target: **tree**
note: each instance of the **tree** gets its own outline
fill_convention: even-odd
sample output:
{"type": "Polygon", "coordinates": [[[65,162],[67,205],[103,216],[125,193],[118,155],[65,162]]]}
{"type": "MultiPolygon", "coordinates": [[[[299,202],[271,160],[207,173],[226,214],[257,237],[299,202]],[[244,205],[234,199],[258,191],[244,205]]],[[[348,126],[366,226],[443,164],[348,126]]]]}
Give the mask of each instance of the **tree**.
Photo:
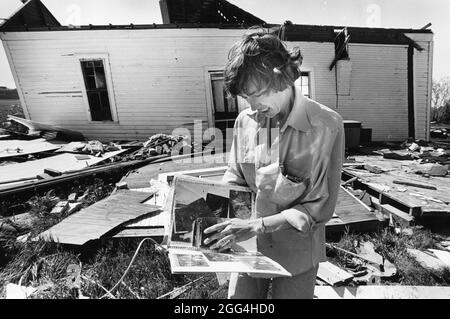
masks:
{"type": "Polygon", "coordinates": [[[446,77],[438,81],[433,81],[432,92],[432,98],[431,119],[432,121],[450,123],[450,77],[446,77]]]}

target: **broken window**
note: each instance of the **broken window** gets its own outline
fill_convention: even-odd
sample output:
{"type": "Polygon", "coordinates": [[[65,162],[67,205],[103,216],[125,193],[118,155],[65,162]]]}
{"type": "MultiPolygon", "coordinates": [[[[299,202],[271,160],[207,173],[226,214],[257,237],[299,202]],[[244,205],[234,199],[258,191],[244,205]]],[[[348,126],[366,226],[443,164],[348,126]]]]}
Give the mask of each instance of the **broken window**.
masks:
{"type": "Polygon", "coordinates": [[[81,60],[81,65],[90,111],[92,121],[112,121],[112,117],[106,81],[104,64],[102,59],[95,59],[91,60],[81,60]]]}

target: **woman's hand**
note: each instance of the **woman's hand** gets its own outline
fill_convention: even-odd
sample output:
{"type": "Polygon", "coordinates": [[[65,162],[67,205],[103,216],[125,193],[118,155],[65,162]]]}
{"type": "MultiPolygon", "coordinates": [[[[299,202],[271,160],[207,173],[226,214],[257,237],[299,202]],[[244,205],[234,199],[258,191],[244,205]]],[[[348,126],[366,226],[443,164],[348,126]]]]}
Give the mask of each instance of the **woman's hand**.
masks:
{"type": "Polygon", "coordinates": [[[262,225],[260,219],[248,219],[246,220],[238,218],[236,218],[220,223],[214,225],[204,230],[204,234],[213,234],[204,240],[204,242],[207,245],[216,240],[218,241],[212,245],[211,245],[210,249],[217,249],[221,251],[231,248],[234,243],[244,241],[254,236],[258,233],[262,232],[262,225]]]}

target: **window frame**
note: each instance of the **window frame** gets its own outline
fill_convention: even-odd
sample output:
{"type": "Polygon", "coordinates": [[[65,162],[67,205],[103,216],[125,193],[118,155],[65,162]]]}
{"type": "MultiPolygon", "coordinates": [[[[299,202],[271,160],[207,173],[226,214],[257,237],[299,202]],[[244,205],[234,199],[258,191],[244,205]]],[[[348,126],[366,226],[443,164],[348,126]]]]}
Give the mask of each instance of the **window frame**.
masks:
{"type": "Polygon", "coordinates": [[[77,68],[79,72],[80,85],[85,106],[85,111],[87,119],[89,122],[102,124],[101,123],[109,124],[114,123],[119,123],[117,111],[117,105],[116,105],[114,89],[112,80],[112,76],[109,57],[109,53],[76,53],[75,56],[75,60],[77,64],[77,68]],[[91,61],[94,60],[102,60],[104,70],[105,74],[106,86],[111,114],[112,120],[93,120],[92,118],[84,76],[81,62],[86,61],[91,61]]]}
{"type": "MultiPolygon", "coordinates": [[[[308,67],[301,67],[300,70],[303,73],[307,73],[309,74],[308,79],[309,79],[308,83],[309,91],[309,98],[311,99],[315,99],[315,85],[314,72],[314,68],[308,67]]],[[[298,82],[300,78],[295,81],[295,85],[301,88],[301,83],[298,82]]]]}
{"type": "MultiPolygon", "coordinates": [[[[212,75],[219,73],[223,74],[224,71],[223,66],[208,66],[204,68],[205,90],[207,106],[208,126],[211,127],[215,127],[216,118],[215,117],[214,99],[213,94],[213,89],[212,82],[213,78],[212,75]]],[[[240,102],[239,98],[236,98],[237,116],[240,112],[240,102]]]]}

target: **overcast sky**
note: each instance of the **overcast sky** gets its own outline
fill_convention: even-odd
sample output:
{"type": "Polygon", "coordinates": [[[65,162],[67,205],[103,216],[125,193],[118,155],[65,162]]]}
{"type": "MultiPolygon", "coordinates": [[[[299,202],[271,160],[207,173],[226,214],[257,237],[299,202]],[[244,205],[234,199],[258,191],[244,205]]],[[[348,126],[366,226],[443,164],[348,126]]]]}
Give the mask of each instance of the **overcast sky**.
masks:
{"type": "MultiPolygon", "coordinates": [[[[281,23],[286,20],[290,20],[294,23],[301,24],[336,25],[391,28],[421,28],[431,21],[434,34],[434,48],[433,79],[439,79],[445,76],[450,76],[450,42],[448,38],[450,34],[450,1],[444,0],[307,0],[227,0],[269,23],[281,23]]],[[[158,0],[41,0],[59,21],[62,25],[73,24],[132,24],[162,23],[158,0]]],[[[0,86],[16,87],[2,46],[0,50],[0,86]]],[[[7,18],[22,5],[20,0],[0,0],[0,18],[7,18]]]]}

